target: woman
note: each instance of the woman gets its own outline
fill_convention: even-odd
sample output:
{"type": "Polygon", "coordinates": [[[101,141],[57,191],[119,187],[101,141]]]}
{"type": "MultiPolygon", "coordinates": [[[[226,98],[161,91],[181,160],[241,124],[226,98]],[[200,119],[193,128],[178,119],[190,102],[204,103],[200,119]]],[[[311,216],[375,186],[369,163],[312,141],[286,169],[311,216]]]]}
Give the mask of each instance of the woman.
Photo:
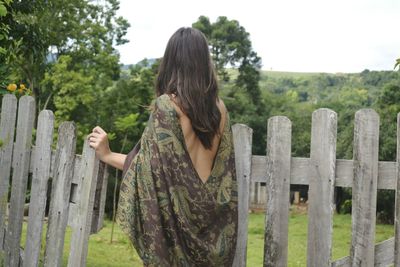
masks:
{"type": "Polygon", "coordinates": [[[235,254],[237,231],[237,189],[232,135],[229,116],[222,100],[218,98],[217,81],[206,38],[200,31],[192,28],[180,28],[173,34],[168,43],[160,66],[156,84],[157,97],[148,122],[140,141],[128,155],[111,152],[108,144],[107,135],[99,126],[95,127],[89,137],[89,143],[95,150],[100,160],[123,171],[116,220],[132,242],[145,266],[231,266],[235,254]]]}

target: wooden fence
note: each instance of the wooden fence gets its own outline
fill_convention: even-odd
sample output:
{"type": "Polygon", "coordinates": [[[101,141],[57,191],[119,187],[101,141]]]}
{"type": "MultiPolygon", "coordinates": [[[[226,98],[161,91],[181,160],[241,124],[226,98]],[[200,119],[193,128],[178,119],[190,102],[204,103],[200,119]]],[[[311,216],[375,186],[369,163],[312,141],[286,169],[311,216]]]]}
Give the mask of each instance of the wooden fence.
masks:
{"type": "Polygon", "coordinates": [[[330,109],[322,108],[312,112],[312,125],[310,158],[291,157],[291,121],[283,116],[271,117],[268,121],[267,144],[267,156],[255,156],[251,154],[252,138],[252,129],[242,124],[234,124],[233,130],[239,193],[239,231],[234,266],[246,266],[247,235],[249,202],[254,196],[250,189],[256,183],[266,183],[266,213],[263,266],[277,267],[287,266],[289,203],[289,189],[291,184],[309,185],[307,265],[312,267],[339,266],[400,266],[400,193],[400,175],[400,112],[397,118],[397,162],[378,161],[379,138],[379,116],[373,109],[363,109],[356,112],[355,116],[353,160],[336,159],[337,114],[330,109]],[[336,260],[332,260],[332,240],[335,187],[352,187],[352,236],[349,256],[336,260]],[[375,237],[376,205],[377,189],[386,189],[397,190],[396,201],[395,236],[378,244],[374,243],[375,237]]]}
{"type": "Polygon", "coordinates": [[[35,118],[35,100],[30,96],[22,96],[18,102],[14,95],[8,94],[3,97],[1,110],[0,139],[3,143],[0,149],[0,251],[3,255],[4,266],[16,267],[21,266],[38,266],[42,241],[42,236],[48,190],[51,194],[47,222],[46,243],[43,262],[44,266],[54,267],[62,265],[65,232],[67,226],[71,226],[71,242],[68,266],[74,267],[85,266],[88,247],[89,235],[102,229],[107,181],[107,166],[96,159],[94,151],[85,140],[82,156],[75,154],[76,144],[75,126],[73,122],[63,122],[58,129],[58,137],[56,149],[52,150],[54,122],[54,114],[48,110],[41,111],[37,122],[35,146],[32,146],[32,135],[35,118]],[[31,177],[29,212],[26,242],[24,248],[20,247],[25,201],[29,177],[31,177]],[[10,177],[12,177],[10,201],[8,205],[10,177]],[[16,136],[14,143],[14,132],[16,136]]]}
{"type": "MultiPolygon", "coordinates": [[[[242,124],[233,124],[233,131],[239,192],[239,231],[234,266],[246,266],[247,235],[250,187],[259,182],[266,183],[266,213],[264,259],[264,266],[279,267],[287,265],[289,204],[289,184],[309,185],[307,266],[386,266],[393,264],[400,267],[400,236],[399,232],[400,206],[399,193],[400,113],[397,120],[397,162],[378,162],[379,136],[379,117],[373,109],[362,109],[355,113],[353,160],[336,159],[337,116],[334,111],[322,108],[314,111],[312,118],[311,151],[310,158],[291,157],[291,122],[287,117],[277,116],[268,119],[267,156],[253,156],[251,152],[252,140],[252,129],[242,124]],[[333,198],[335,186],[352,188],[352,241],[348,257],[332,261],[332,236],[334,203],[333,198]],[[396,202],[395,237],[378,244],[374,243],[375,236],[376,204],[377,189],[397,189],[396,202]]],[[[0,249],[5,255],[5,266],[37,266],[40,257],[41,239],[49,180],[51,180],[51,192],[44,260],[44,266],[61,266],[65,231],[68,224],[72,229],[71,243],[68,266],[85,266],[90,233],[97,232],[102,226],[107,178],[107,167],[96,159],[94,152],[85,140],[82,156],[75,154],[76,136],[74,122],[64,122],[59,126],[56,151],[52,150],[54,119],[52,111],[44,110],[39,114],[35,146],[31,146],[35,104],[31,96],[20,97],[17,117],[17,100],[14,95],[4,95],[2,103],[0,130],[0,140],[4,141],[0,149],[0,249]],[[29,173],[32,181],[26,244],[23,250],[20,244],[23,216],[29,173]],[[12,179],[9,213],[6,217],[10,175],[12,179]],[[15,143],[14,136],[16,118],[17,122],[15,143]]]]}

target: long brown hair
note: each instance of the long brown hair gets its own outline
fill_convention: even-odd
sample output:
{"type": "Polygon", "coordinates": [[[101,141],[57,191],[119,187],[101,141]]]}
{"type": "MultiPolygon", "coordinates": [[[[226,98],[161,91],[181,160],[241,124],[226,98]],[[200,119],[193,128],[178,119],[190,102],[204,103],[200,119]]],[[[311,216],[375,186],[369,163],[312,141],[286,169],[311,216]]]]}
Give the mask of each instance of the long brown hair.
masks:
{"type": "Polygon", "coordinates": [[[214,66],[211,59],[207,40],[203,33],[196,29],[182,27],[175,32],[169,40],[163,57],[160,64],[156,84],[156,94],[159,96],[165,93],[170,94],[176,94],[178,101],[178,105],[191,121],[194,132],[206,149],[211,149],[214,136],[219,133],[219,126],[221,118],[221,114],[216,102],[218,95],[218,86],[214,66]]]}

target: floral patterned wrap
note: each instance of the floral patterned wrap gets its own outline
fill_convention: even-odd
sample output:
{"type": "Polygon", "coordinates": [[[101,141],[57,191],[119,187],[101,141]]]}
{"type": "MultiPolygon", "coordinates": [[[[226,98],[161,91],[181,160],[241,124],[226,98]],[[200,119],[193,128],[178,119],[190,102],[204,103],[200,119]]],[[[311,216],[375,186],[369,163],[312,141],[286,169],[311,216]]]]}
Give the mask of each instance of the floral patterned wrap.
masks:
{"type": "Polygon", "coordinates": [[[139,144],[135,146],[125,163],[116,219],[123,231],[127,234],[142,260],[145,266],[232,266],[236,246],[237,232],[237,188],[232,131],[228,115],[210,176],[206,182],[202,181],[194,167],[187,149],[177,113],[168,95],[164,94],[157,98],[152,112],[139,144]]]}

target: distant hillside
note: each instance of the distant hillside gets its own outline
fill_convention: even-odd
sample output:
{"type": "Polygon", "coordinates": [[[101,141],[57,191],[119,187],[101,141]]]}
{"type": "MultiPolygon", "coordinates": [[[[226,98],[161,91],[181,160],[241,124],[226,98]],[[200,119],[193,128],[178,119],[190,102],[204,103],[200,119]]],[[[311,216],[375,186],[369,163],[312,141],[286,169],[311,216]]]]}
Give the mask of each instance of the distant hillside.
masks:
{"type": "Polygon", "coordinates": [[[134,64],[125,64],[121,65],[121,70],[126,71],[127,69],[128,71],[131,66],[139,65],[145,67],[150,67],[158,60],[155,58],[148,59],[146,58],[134,64]]]}

